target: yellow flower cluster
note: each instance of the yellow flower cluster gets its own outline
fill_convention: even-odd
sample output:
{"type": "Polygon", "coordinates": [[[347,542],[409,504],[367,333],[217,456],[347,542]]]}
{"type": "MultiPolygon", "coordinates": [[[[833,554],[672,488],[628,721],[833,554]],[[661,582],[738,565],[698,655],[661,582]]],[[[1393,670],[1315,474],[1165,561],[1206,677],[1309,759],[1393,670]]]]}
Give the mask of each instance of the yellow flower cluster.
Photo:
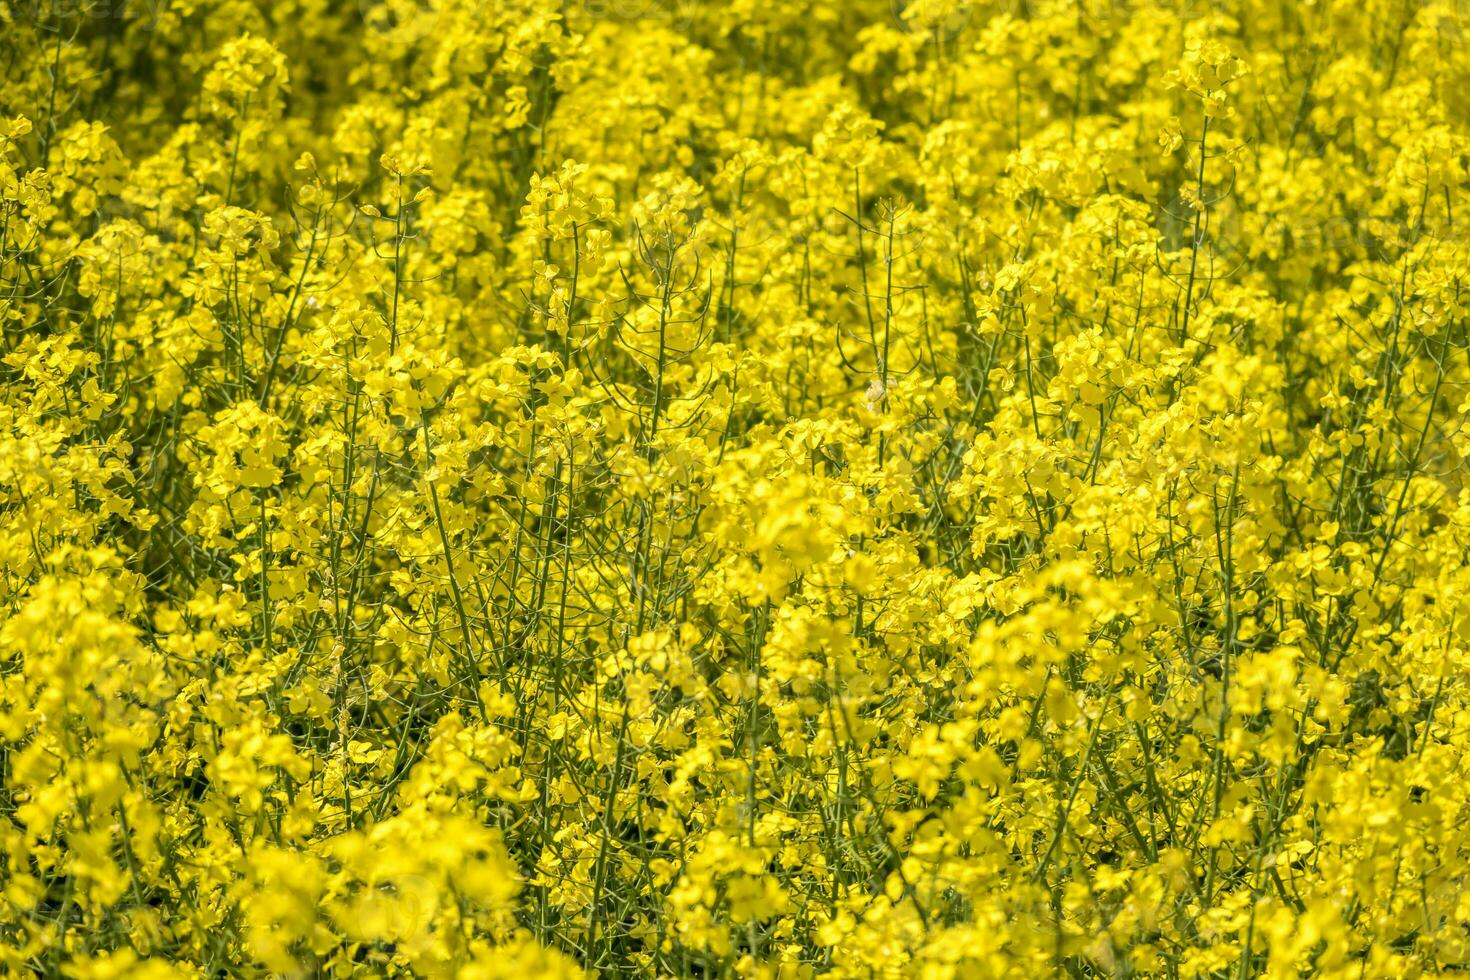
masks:
{"type": "Polygon", "coordinates": [[[1437,976],[1470,969],[1470,13],[1463,0],[11,0],[0,11],[0,970],[85,979],[260,976],[840,978],[1437,976]]]}

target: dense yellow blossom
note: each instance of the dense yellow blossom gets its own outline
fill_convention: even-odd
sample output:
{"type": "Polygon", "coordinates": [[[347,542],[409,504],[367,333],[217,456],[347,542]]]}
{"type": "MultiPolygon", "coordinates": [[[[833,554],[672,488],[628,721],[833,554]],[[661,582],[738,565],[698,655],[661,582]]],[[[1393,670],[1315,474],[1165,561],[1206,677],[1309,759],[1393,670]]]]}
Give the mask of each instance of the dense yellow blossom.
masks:
{"type": "Polygon", "coordinates": [[[278,976],[862,978],[1440,976],[1470,969],[1470,12],[1460,0],[12,0],[0,7],[0,962],[6,975],[123,978],[278,976]]]}

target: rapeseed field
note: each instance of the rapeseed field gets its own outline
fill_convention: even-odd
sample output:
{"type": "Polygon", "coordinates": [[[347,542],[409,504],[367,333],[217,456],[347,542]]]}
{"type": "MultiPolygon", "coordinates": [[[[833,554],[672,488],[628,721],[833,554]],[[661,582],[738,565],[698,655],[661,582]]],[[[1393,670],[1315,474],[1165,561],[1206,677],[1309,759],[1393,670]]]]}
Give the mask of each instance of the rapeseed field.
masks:
{"type": "Polygon", "coordinates": [[[835,978],[1414,978],[1470,971],[1470,5],[1460,0],[10,0],[0,7],[0,970],[17,977],[835,978]]]}

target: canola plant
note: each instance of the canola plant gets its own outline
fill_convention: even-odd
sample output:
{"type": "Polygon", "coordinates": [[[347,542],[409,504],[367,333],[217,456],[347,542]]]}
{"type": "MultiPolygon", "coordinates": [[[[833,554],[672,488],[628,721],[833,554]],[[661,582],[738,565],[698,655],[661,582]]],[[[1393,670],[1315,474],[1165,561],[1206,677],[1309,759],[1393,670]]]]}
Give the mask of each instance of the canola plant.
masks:
{"type": "Polygon", "coordinates": [[[402,976],[484,978],[1436,977],[1470,970],[1470,199],[1470,6],[1447,0],[9,0],[0,17],[0,960],[12,977],[402,976]]]}

